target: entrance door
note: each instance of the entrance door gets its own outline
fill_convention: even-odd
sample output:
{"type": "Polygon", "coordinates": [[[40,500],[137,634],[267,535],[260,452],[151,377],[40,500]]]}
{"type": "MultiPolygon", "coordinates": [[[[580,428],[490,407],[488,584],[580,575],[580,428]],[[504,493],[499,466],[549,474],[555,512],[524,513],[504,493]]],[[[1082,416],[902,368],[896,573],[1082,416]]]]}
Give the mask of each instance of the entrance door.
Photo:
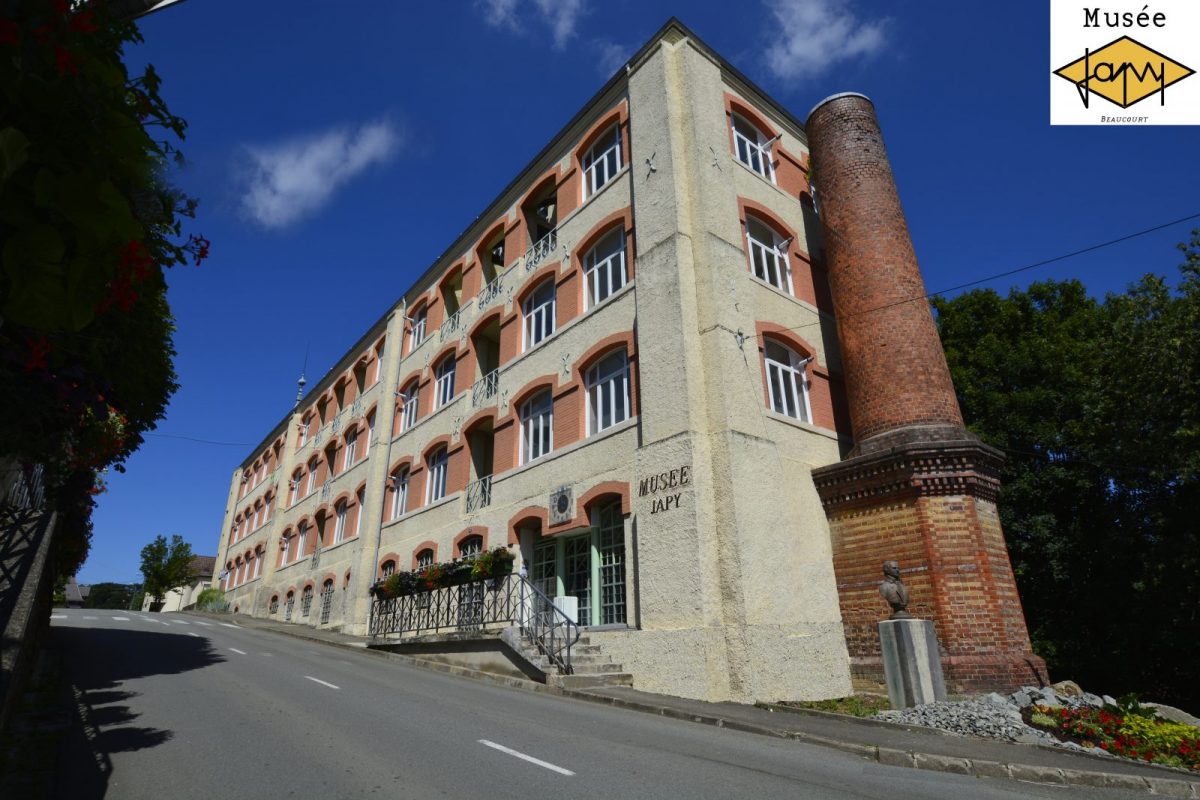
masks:
{"type": "Polygon", "coordinates": [[[578,624],[591,625],[591,536],[586,534],[565,540],[564,595],[578,597],[578,624]]]}

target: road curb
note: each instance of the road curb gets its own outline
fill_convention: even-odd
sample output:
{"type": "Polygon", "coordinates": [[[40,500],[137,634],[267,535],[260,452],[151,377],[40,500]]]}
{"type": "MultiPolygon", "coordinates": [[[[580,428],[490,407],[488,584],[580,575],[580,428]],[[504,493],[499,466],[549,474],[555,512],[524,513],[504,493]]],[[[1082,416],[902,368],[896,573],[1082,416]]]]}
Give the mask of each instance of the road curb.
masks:
{"type": "MultiPolygon", "coordinates": [[[[996,779],[1008,779],[1049,785],[1123,789],[1168,797],[1200,800],[1200,782],[1195,781],[1069,769],[938,755],[862,744],[711,715],[693,713],[669,706],[595,694],[582,690],[557,688],[525,679],[500,675],[352,644],[315,637],[300,631],[290,631],[245,624],[245,629],[274,633],[308,642],[371,655],[414,667],[495,684],[519,690],[553,695],[747,733],[787,739],[837,750],[888,766],[901,767],[996,779]]],[[[212,615],[189,611],[184,614],[224,619],[227,615],[212,615]]]]}

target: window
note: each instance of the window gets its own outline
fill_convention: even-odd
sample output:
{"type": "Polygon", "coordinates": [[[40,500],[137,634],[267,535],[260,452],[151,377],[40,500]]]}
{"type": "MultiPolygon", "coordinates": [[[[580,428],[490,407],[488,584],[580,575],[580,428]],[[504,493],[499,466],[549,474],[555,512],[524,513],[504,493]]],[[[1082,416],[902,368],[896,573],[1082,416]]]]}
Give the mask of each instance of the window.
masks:
{"type": "Polygon", "coordinates": [[[409,472],[406,467],[393,473],[391,479],[393,492],[389,519],[396,519],[406,512],[409,479],[409,472]]]}
{"type": "Polygon", "coordinates": [[[289,530],[284,533],[281,539],[280,558],[280,566],[288,565],[294,534],[289,530]]]}
{"type": "Polygon", "coordinates": [[[454,396],[456,361],[455,354],[451,354],[440,363],[436,370],[435,408],[439,408],[450,402],[454,396]]]}
{"type": "Polygon", "coordinates": [[[775,181],[771,150],[774,139],[769,139],[753,125],[735,113],[732,117],[732,126],[735,150],[738,160],[763,177],[773,182],[775,181]]]}
{"type": "Polygon", "coordinates": [[[367,421],[367,435],[363,450],[363,457],[368,457],[375,432],[376,417],[376,413],[373,411],[368,414],[367,421]]]}
{"type": "Polygon", "coordinates": [[[771,408],[777,412],[806,422],[811,421],[811,411],[808,394],[808,384],[803,370],[809,359],[802,359],[793,351],[769,339],[765,339],[763,351],[767,380],[768,398],[771,408]]]}
{"type": "Polygon", "coordinates": [[[347,511],[347,502],[341,501],[335,507],[335,527],[333,543],[341,543],[345,538],[345,530],[347,511]]]}
{"type": "Polygon", "coordinates": [[[468,558],[476,556],[482,552],[483,546],[483,540],[481,535],[472,535],[464,538],[459,544],[459,558],[468,558]]]}
{"type": "Polygon", "coordinates": [[[528,350],[553,333],[555,324],[555,286],[553,277],[547,279],[535,288],[525,300],[523,305],[524,315],[524,350],[528,350]]]}
{"type": "Polygon", "coordinates": [[[365,493],[365,489],[359,489],[356,493],[356,510],[354,531],[351,535],[356,537],[360,534],[363,513],[365,493]]]}
{"type": "Polygon", "coordinates": [[[426,336],[427,309],[423,307],[413,313],[411,320],[411,324],[409,340],[409,352],[414,351],[419,346],[426,336]]]}
{"type": "Polygon", "coordinates": [[[615,176],[622,166],[620,129],[618,123],[614,125],[600,136],[584,155],[581,162],[584,178],[584,200],[592,196],[615,176]]]}
{"type": "Polygon", "coordinates": [[[307,617],[310,613],[313,596],[313,586],[309,585],[304,588],[302,595],[301,612],[303,616],[307,617]]]}
{"type": "Polygon", "coordinates": [[[630,407],[630,386],[628,364],[625,351],[616,351],[600,361],[587,372],[588,435],[591,435],[604,430],[629,418],[631,414],[630,407]]]}
{"type": "Polygon", "coordinates": [[[600,598],[600,625],[626,622],[624,557],[625,551],[623,519],[621,513],[620,502],[615,502],[601,509],[595,516],[599,537],[597,547],[599,558],[600,598]]]}
{"type": "Polygon", "coordinates": [[[307,538],[308,538],[308,524],[305,522],[301,522],[298,527],[296,551],[294,560],[298,560],[303,556],[307,538]]]}
{"type": "Polygon", "coordinates": [[[286,598],[285,621],[289,621],[292,619],[295,600],[294,592],[289,591],[286,598]]]}
{"type": "Polygon", "coordinates": [[[305,492],[305,496],[309,495],[315,490],[316,486],[318,467],[318,459],[315,457],[308,462],[308,479],[305,492]]]}
{"type": "Polygon", "coordinates": [[[553,404],[551,391],[547,389],[537,394],[523,405],[520,412],[521,422],[520,463],[525,464],[543,456],[553,449],[553,404]]]}
{"type": "Polygon", "coordinates": [[[402,432],[411,428],[417,422],[418,400],[418,383],[413,380],[408,389],[401,392],[401,422],[400,431],[402,432]]]}
{"type": "Polygon", "coordinates": [[[416,559],[418,569],[430,566],[434,563],[434,551],[430,548],[426,548],[418,553],[416,559]]]}
{"type": "Polygon", "coordinates": [[[446,494],[446,484],[448,457],[447,448],[443,446],[430,455],[427,461],[428,469],[427,495],[426,502],[430,503],[442,499],[446,494]]]}
{"type": "Polygon", "coordinates": [[[585,295],[589,309],[600,303],[623,286],[626,281],[625,236],[623,229],[618,228],[607,235],[585,255],[584,264],[587,289],[585,295]]]}
{"type": "Polygon", "coordinates": [[[254,517],[254,530],[262,526],[263,507],[260,503],[256,503],[254,517]]]}
{"type": "Polygon", "coordinates": [[[300,422],[300,438],[299,445],[303,446],[309,439],[311,435],[311,430],[313,422],[313,418],[311,416],[307,416],[300,422]]]}
{"type": "Polygon", "coordinates": [[[328,623],[331,613],[332,599],[334,591],[334,581],[331,579],[326,581],[323,586],[320,624],[324,624],[328,623]]]}
{"type": "Polygon", "coordinates": [[[292,479],[289,483],[288,506],[294,504],[300,495],[300,487],[302,483],[304,472],[302,467],[296,470],[293,474],[292,479]]]}
{"type": "Polygon", "coordinates": [[[358,432],[355,430],[347,434],[345,444],[344,469],[347,469],[355,463],[357,459],[358,441],[358,432]]]}
{"type": "Polygon", "coordinates": [[[790,240],[785,241],[772,229],[753,217],[747,216],[746,226],[747,246],[754,275],[775,287],[791,294],[792,282],[787,256],[787,247],[790,240]]]}
{"type": "Polygon", "coordinates": [[[262,569],[262,562],[263,560],[261,551],[256,550],[254,557],[254,571],[253,578],[257,578],[261,577],[262,569]]]}
{"type": "Polygon", "coordinates": [[[269,614],[272,615],[276,614],[278,612],[279,604],[279,599],[278,595],[271,596],[269,607],[269,614]]]}
{"type": "Polygon", "coordinates": [[[384,563],[381,568],[381,576],[385,579],[391,576],[396,570],[396,564],[395,560],[390,559],[384,563]]]}

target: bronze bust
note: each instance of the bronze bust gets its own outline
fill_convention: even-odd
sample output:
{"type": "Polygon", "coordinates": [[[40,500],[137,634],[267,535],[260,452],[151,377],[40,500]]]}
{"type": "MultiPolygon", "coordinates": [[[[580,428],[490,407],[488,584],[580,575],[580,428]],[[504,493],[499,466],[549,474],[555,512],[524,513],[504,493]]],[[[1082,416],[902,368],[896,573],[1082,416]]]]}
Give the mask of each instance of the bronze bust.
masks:
{"type": "Polygon", "coordinates": [[[909,591],[901,579],[898,561],[890,560],[884,562],[883,567],[885,578],[879,585],[880,594],[889,604],[893,611],[889,619],[908,619],[912,617],[906,610],[909,600],[909,591]]]}

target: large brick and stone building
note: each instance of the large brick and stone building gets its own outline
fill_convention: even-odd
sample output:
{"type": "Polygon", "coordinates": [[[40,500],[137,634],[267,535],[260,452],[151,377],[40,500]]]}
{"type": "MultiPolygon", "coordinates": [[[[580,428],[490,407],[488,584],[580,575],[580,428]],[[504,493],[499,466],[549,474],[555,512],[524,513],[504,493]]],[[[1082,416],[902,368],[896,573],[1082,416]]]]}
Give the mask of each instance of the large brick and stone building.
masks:
{"type": "Polygon", "coordinates": [[[996,511],[998,456],[965,431],[924,294],[871,103],[857,94],[829,98],[802,124],[676,21],[671,21],[587,104],[251,453],[232,476],[216,574],[236,611],[364,633],[373,602],[368,589],[380,576],[508,544],[534,583],[551,595],[578,597],[578,620],[608,659],[623,665],[639,688],[697,698],[747,700],[848,695],[852,672],[879,676],[874,623],[888,612],[875,587],[884,558],[900,558],[918,611],[935,619],[952,690],[1026,683],[1041,665],[1031,651],[996,511]],[[818,214],[813,202],[811,159],[819,172],[818,214]]]}

